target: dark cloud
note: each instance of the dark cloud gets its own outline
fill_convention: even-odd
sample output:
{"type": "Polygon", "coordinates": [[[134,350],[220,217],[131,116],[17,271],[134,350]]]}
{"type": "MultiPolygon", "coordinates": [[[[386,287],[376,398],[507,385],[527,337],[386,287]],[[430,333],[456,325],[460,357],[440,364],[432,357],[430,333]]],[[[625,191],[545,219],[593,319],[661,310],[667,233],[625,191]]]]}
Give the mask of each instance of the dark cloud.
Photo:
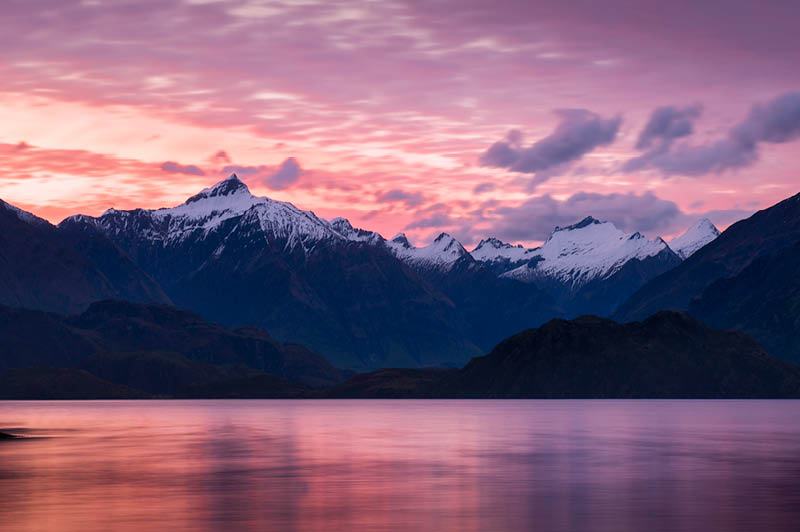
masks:
{"type": "Polygon", "coordinates": [[[424,199],[423,195],[419,192],[410,193],[399,189],[393,189],[378,196],[376,200],[379,202],[402,202],[409,207],[416,207],[423,203],[424,199]]]}
{"type": "Polygon", "coordinates": [[[680,108],[672,106],[662,106],[652,112],[648,121],[638,137],[636,148],[642,150],[651,148],[657,144],[671,143],[675,139],[690,135],[694,131],[693,126],[694,120],[700,116],[702,109],[698,104],[690,107],[680,108]]]}
{"type": "Polygon", "coordinates": [[[649,190],[638,195],[634,192],[603,194],[580,191],[563,200],[546,195],[531,198],[519,205],[511,206],[495,200],[487,201],[463,216],[455,216],[447,206],[441,205],[436,209],[424,208],[413,213],[419,218],[406,226],[406,230],[436,229],[439,233],[444,230],[457,237],[464,245],[492,236],[508,242],[532,242],[546,240],[556,226],[566,226],[578,222],[588,216],[611,222],[620,229],[629,233],[639,231],[653,238],[660,235],[669,236],[680,234],[698,219],[706,217],[718,226],[724,227],[753,213],[755,209],[740,205],[728,210],[697,211],[693,206],[692,212],[684,212],[672,201],[660,198],[649,190]]]}
{"type": "Polygon", "coordinates": [[[289,157],[277,168],[264,165],[250,166],[229,165],[224,167],[220,173],[227,175],[231,173],[236,173],[262,183],[273,190],[278,190],[286,188],[295,183],[304,172],[297,161],[294,157],[289,157]]]}
{"type": "Polygon", "coordinates": [[[614,223],[617,227],[627,232],[639,231],[654,236],[680,233],[699,218],[707,217],[717,225],[724,226],[750,215],[754,211],[746,209],[737,209],[687,213],[681,210],[674,202],[660,198],[648,190],[642,194],[628,193],[600,194],[596,193],[578,192],[565,200],[560,201],[548,195],[532,198],[516,207],[501,206],[486,209],[486,219],[492,221],[488,229],[482,229],[480,237],[495,236],[506,241],[544,241],[556,226],[566,226],[579,221],[587,216],[614,223]]]}
{"type": "Polygon", "coordinates": [[[250,177],[268,173],[275,168],[262,165],[253,166],[227,165],[219,173],[227,175],[235,173],[241,176],[245,176],[250,177]]]}
{"type": "Polygon", "coordinates": [[[453,219],[447,214],[443,212],[439,212],[427,217],[416,220],[405,227],[406,230],[417,229],[422,229],[434,227],[450,227],[456,225],[457,221],[453,219]]]}
{"type": "Polygon", "coordinates": [[[228,154],[224,150],[220,150],[213,155],[212,155],[210,159],[213,163],[220,164],[229,164],[232,162],[228,154]]]}
{"type": "Polygon", "coordinates": [[[709,144],[698,146],[683,144],[663,143],[640,156],[627,161],[623,166],[623,171],[633,171],[651,168],[659,170],[667,175],[680,175],[697,176],[745,167],[754,163],[759,159],[758,147],[759,143],[784,143],[800,138],[800,92],[790,92],[779,96],[764,104],[755,105],[746,118],[730,129],[725,137],[709,144]]]}
{"type": "Polygon", "coordinates": [[[483,166],[506,168],[516,172],[534,174],[542,172],[576,161],[599,146],[606,145],[614,141],[621,122],[621,116],[605,119],[596,114],[584,109],[568,109],[556,111],[562,120],[552,133],[529,146],[523,146],[523,137],[521,132],[517,130],[510,131],[504,140],[497,142],[481,155],[480,162],[483,166]]]}
{"type": "Polygon", "coordinates": [[[194,165],[182,165],[176,162],[169,161],[161,164],[161,169],[164,171],[174,173],[181,173],[185,174],[201,176],[205,175],[204,171],[198,167],[194,165]]]}
{"type": "Polygon", "coordinates": [[[474,187],[473,192],[476,194],[481,194],[493,191],[497,186],[493,183],[489,182],[485,182],[479,184],[474,187]]]}
{"type": "Polygon", "coordinates": [[[302,173],[302,169],[297,161],[294,157],[290,157],[285,160],[276,171],[264,179],[264,183],[271,189],[278,190],[286,188],[296,182],[302,173]]]}
{"type": "Polygon", "coordinates": [[[640,195],[633,193],[619,193],[605,194],[578,192],[562,202],[548,195],[532,198],[516,207],[503,206],[489,211],[489,215],[496,220],[487,234],[506,240],[517,241],[544,240],[553,230],[555,226],[564,226],[577,222],[587,216],[592,216],[598,219],[611,221],[619,228],[627,231],[660,232],[671,227],[674,222],[682,213],[674,202],[658,198],[651,192],[646,192],[640,195]]]}
{"type": "Polygon", "coordinates": [[[787,92],[764,104],[755,105],[745,120],[734,128],[732,135],[740,139],[744,142],[754,142],[783,143],[800,138],[800,92],[787,92]]]}

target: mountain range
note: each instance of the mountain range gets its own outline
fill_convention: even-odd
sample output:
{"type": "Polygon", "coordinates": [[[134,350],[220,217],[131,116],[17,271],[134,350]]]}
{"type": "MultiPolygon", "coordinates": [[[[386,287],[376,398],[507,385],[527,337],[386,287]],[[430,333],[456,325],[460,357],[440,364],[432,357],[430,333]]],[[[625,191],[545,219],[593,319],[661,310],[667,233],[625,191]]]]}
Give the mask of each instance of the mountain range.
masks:
{"type": "Polygon", "coordinates": [[[377,233],[355,228],[344,218],[328,221],[286,203],[253,196],[235,174],[227,179],[189,198],[184,204],[168,209],[123,211],[111,209],[97,218],[79,215],[65,219],[57,229],[68,233],[106,237],[160,286],[174,304],[226,325],[252,324],[270,331],[279,339],[300,341],[340,366],[361,369],[392,366],[460,365],[516,331],[540,324],[554,316],[568,316],[586,313],[609,314],[624,298],[647,281],[679,263],[681,259],[662,240],[651,241],[638,234],[626,235],[609,224],[592,219],[555,231],[544,247],[531,251],[531,260],[514,262],[515,269],[499,272],[496,259],[478,248],[470,253],[451,235],[441,234],[430,246],[414,248],[402,234],[388,241],[377,233]]]}
{"type": "Polygon", "coordinates": [[[556,227],[540,247],[527,248],[487,237],[471,251],[445,232],[426,247],[414,247],[402,233],[389,240],[376,232],[355,228],[343,217],[328,221],[285,202],[254,196],[234,174],[170,209],[109,210],[97,217],[74,215],[55,225],[0,200],[0,385],[5,397],[230,397],[409,396],[510,397],[770,396],[769,385],[781,396],[793,395],[795,370],[765,354],[800,363],[800,193],[720,232],[705,218],[669,242],[623,231],[591,216],[567,227],[556,227]]]}
{"type": "MultiPolygon", "coordinates": [[[[225,327],[254,326],[269,332],[278,342],[296,341],[339,367],[362,370],[390,367],[460,366],[491,349],[504,338],[556,318],[569,318],[587,314],[612,317],[620,321],[641,320],[664,308],[685,311],[715,326],[746,331],[784,358],[796,358],[792,333],[773,334],[779,323],[789,332],[797,325],[775,317],[775,309],[753,311],[720,302],[728,289],[718,287],[759,259],[747,272],[772,271],[777,263],[791,263],[800,217],[786,201],[732,226],[721,235],[709,220],[701,220],[670,242],[621,231],[612,224],[590,217],[567,227],[557,227],[539,248],[523,248],[488,237],[470,251],[445,232],[426,247],[414,247],[402,233],[388,240],[376,232],[355,228],[344,217],[328,221],[285,202],[254,196],[234,174],[170,209],[109,210],[97,217],[74,215],[55,226],[6,203],[0,203],[0,274],[0,304],[70,314],[85,311],[92,302],[108,299],[175,305],[225,327]]],[[[763,288],[777,292],[791,309],[794,293],[780,282],[763,288]]],[[[739,280],[739,289],[757,300],[751,281],[739,280]]]]}

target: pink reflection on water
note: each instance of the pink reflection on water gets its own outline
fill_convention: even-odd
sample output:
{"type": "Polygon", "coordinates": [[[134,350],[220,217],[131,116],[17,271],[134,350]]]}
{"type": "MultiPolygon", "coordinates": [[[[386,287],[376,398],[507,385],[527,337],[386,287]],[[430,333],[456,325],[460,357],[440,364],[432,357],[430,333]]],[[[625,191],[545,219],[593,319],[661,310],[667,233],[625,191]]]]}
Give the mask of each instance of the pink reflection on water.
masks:
{"type": "Polygon", "coordinates": [[[21,427],[37,438],[0,442],[0,516],[3,530],[296,530],[494,530],[790,530],[800,516],[800,402],[574,401],[150,401],[142,402],[1,402],[0,427],[21,427]]]}

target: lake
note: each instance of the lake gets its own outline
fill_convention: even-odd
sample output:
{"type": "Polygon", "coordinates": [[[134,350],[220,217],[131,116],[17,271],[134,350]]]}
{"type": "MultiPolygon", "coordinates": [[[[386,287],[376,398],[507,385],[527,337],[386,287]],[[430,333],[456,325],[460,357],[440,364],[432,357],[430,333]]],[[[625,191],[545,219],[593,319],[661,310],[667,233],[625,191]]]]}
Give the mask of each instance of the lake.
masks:
{"type": "Polygon", "coordinates": [[[796,530],[800,521],[800,401],[399,401],[357,400],[303,401],[255,400],[251,401],[174,401],[0,402],[0,430],[25,435],[24,439],[0,441],[0,529],[6,531],[183,530],[558,531],[749,531],[796,530]]]}

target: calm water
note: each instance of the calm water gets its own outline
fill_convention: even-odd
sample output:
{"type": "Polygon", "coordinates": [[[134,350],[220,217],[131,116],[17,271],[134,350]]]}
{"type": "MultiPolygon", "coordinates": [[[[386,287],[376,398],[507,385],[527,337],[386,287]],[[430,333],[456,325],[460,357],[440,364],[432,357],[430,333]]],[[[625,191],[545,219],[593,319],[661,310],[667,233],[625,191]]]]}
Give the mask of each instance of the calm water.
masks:
{"type": "Polygon", "coordinates": [[[0,529],[12,531],[45,530],[251,530],[612,531],[739,531],[798,530],[800,519],[800,402],[606,401],[193,401],[100,402],[0,402],[0,428],[28,435],[26,440],[0,441],[0,529]]]}

